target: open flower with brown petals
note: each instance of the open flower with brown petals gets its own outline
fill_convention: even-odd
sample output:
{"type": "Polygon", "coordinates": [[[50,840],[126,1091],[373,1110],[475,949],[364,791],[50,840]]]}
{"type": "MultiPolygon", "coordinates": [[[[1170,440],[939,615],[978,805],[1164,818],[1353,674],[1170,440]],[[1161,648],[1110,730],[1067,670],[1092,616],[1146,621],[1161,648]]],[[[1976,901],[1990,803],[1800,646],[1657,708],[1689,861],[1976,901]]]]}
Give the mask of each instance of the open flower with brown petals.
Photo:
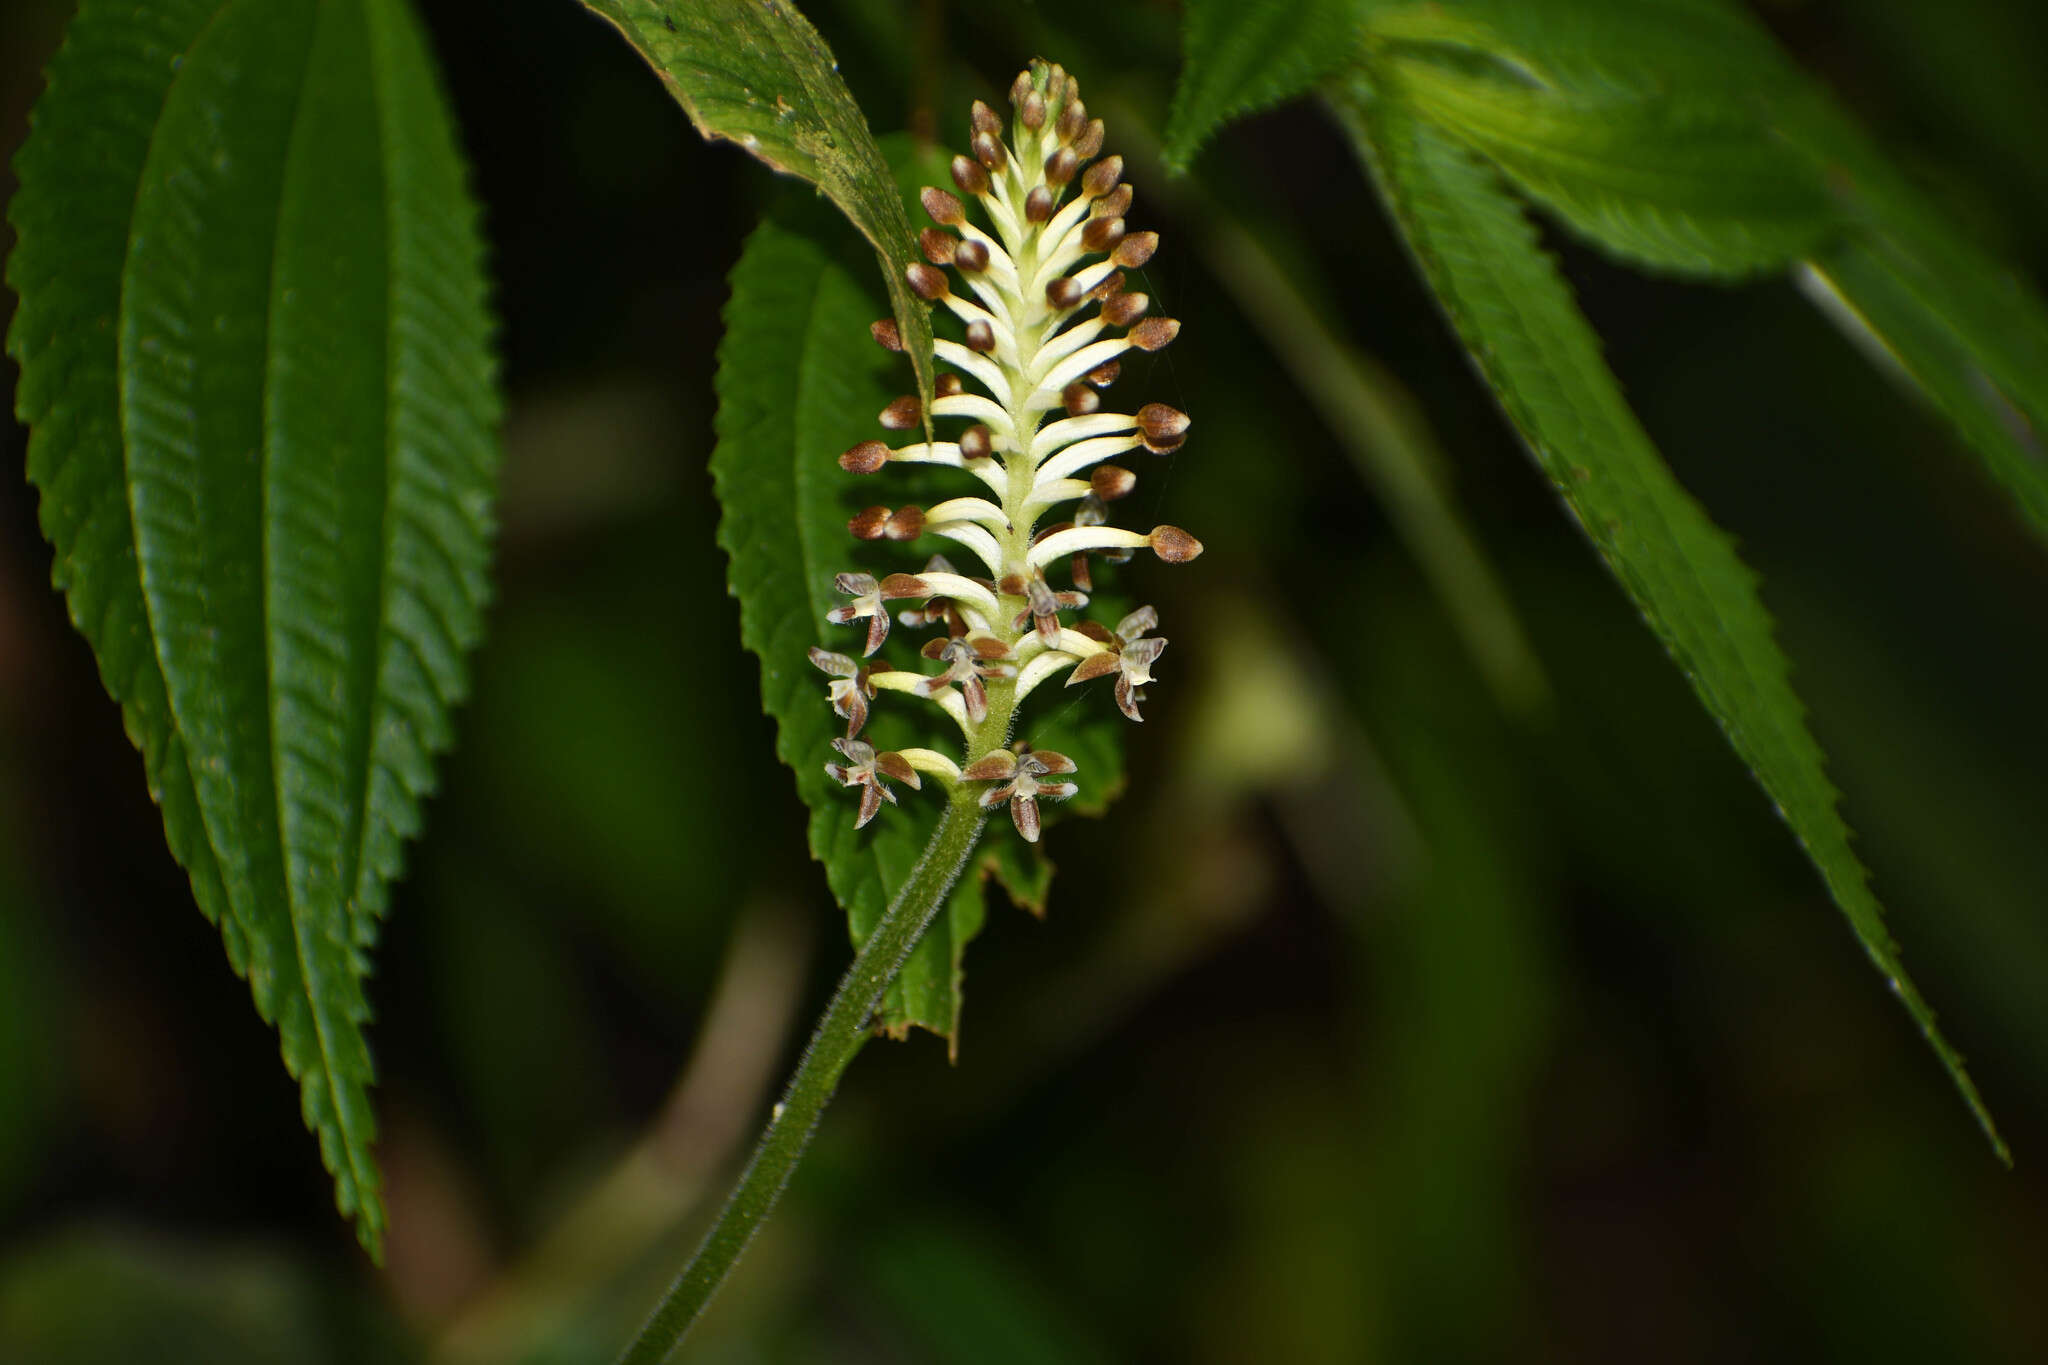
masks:
{"type": "Polygon", "coordinates": [[[809,660],[833,679],[828,685],[828,695],[835,712],[849,722],[845,738],[854,739],[866,723],[870,701],[876,696],[877,690],[872,674],[895,671],[885,661],[863,664],[847,656],[813,646],[809,651],[809,660]]]}
{"type": "Polygon", "coordinates": [[[1123,617],[1113,633],[1093,623],[1084,624],[1078,631],[1105,647],[1081,661],[1068,676],[1068,687],[1116,672],[1115,696],[1118,706],[1129,719],[1142,722],[1136,703],[1144,698],[1143,686],[1152,681],[1151,667],[1168,643],[1165,639],[1147,635],[1159,625],[1156,610],[1147,605],[1123,617]]]}
{"type": "Polygon", "coordinates": [[[921,780],[917,771],[902,753],[891,751],[878,752],[864,741],[842,737],[833,739],[833,747],[848,761],[844,764],[828,762],[824,767],[827,774],[848,787],[860,787],[861,793],[856,829],[862,827],[873,819],[883,801],[896,804],[896,796],[883,779],[891,778],[904,783],[914,790],[921,787],[921,780]]]}
{"type": "Polygon", "coordinates": [[[1044,776],[1076,772],[1076,765],[1069,757],[1051,750],[1025,749],[1021,752],[998,749],[962,769],[962,780],[997,783],[978,798],[983,808],[990,808],[1007,801],[1016,828],[1027,841],[1038,842],[1041,826],[1038,799],[1065,800],[1079,790],[1074,782],[1042,782],[1044,776]]]}
{"type": "Polygon", "coordinates": [[[893,599],[930,597],[932,587],[917,576],[893,573],[879,582],[871,575],[864,573],[840,573],[835,580],[835,590],[852,596],[852,601],[829,612],[826,619],[835,624],[844,624],[866,617],[870,623],[863,655],[872,656],[886,640],[890,623],[888,610],[882,603],[893,599]]]}

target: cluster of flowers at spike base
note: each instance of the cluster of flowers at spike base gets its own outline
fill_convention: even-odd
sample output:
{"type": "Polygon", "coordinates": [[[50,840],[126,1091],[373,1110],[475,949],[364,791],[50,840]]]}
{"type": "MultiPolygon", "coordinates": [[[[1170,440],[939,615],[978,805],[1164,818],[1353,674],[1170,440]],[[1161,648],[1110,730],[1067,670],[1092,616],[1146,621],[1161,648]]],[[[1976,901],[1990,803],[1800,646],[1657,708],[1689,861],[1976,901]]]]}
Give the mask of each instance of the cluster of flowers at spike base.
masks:
{"type": "MultiPolygon", "coordinates": [[[[1192,534],[1165,524],[1142,534],[1109,525],[1109,505],[1131,493],[1137,476],[1110,460],[1137,450],[1164,457],[1184,444],[1190,419],[1164,404],[1147,403],[1131,415],[1104,411],[1101,392],[1116,380],[1126,351],[1158,351],[1178,335],[1178,322],[1149,315],[1151,300],[1126,282],[1158,249],[1157,233],[1128,231],[1125,218],[1134,199],[1119,156],[1101,157],[1104,124],[1088,116],[1075,81],[1058,66],[1036,63],[1012,84],[1010,138],[996,113],[978,100],[972,109],[970,155],[952,158],[953,192],[927,187],[921,201],[934,224],[920,238],[924,257],[904,272],[913,292],[959,318],[963,340],[938,339],[935,356],[953,371],[940,375],[929,415],[914,396],[893,400],[878,416],[882,428],[899,433],[954,419],[967,424],[948,440],[916,440],[897,448],[866,439],[840,455],[843,470],[871,475],[893,463],[949,466],[977,478],[994,497],[957,496],[928,507],[871,506],[850,519],[849,531],[860,540],[906,542],[930,535],[952,541],[980,560],[987,574],[963,574],[939,554],[916,573],[841,573],[835,587],[850,600],[828,614],[832,624],[866,623],[865,659],[883,649],[893,621],[906,629],[943,628],[920,652],[944,667],[932,674],[813,648],[810,660],[830,677],[830,704],[849,723],[829,775],[860,792],[860,825],[896,799],[884,778],[918,788],[920,773],[940,775],[948,786],[988,780],[983,807],[1007,803],[1019,833],[1035,842],[1040,832],[1039,801],[1071,797],[1075,783],[1041,779],[1075,772],[1072,759],[991,733],[995,689],[1003,722],[1030,691],[1065,670],[1070,685],[1112,675],[1118,708],[1133,721],[1165,642],[1151,606],[1129,613],[1114,627],[1065,619],[1090,605],[1093,557],[1120,563],[1146,547],[1169,563],[1187,562],[1203,551],[1192,534]],[[877,752],[858,738],[883,690],[931,699],[959,725],[968,747],[964,766],[928,748],[877,752]],[[1071,502],[1070,519],[1039,527],[1046,513],[1071,502]],[[1063,564],[1072,582],[1057,588],[1046,575],[1063,564]]],[[[886,318],[871,327],[877,342],[901,350],[897,326],[886,318]]]]}

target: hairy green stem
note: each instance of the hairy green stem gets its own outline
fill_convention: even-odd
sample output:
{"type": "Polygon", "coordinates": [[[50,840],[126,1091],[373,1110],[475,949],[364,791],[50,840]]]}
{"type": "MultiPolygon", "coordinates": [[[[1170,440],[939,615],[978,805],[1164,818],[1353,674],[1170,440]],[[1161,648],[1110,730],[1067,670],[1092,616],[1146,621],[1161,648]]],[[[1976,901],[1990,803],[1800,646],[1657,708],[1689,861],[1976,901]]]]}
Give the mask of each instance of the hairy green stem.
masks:
{"type": "Polygon", "coordinates": [[[654,1365],[666,1359],[707,1305],[778,1200],[807,1146],[844,1070],[870,1036],[870,1020],[885,991],[948,898],[949,892],[970,860],[985,818],[974,791],[963,784],[954,786],[945,813],[921,860],[858,952],[831,999],[738,1184],[699,1247],[620,1360],[619,1365],[654,1365]]]}

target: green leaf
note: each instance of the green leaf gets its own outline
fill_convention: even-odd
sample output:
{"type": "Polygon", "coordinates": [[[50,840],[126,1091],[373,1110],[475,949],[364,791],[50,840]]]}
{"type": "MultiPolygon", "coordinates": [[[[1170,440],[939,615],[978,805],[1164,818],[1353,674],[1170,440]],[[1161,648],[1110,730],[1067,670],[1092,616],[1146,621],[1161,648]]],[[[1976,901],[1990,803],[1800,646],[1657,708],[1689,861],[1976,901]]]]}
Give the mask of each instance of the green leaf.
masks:
{"type": "Polygon", "coordinates": [[[1555,212],[1567,226],[1615,255],[1647,267],[1719,279],[1789,266],[1840,226],[1839,209],[1827,192],[1818,157],[1783,133],[1805,91],[1765,38],[1739,23],[1715,23],[1716,11],[1691,5],[1633,7],[1619,27],[1582,20],[1605,6],[1584,0],[1554,8],[1563,24],[1531,25],[1524,7],[1397,8],[1374,15],[1371,68],[1403,105],[1490,159],[1523,193],[1555,212]]]}
{"type": "Polygon", "coordinates": [[[384,1221],[375,1166],[363,976],[405,840],[416,832],[485,598],[497,411],[474,207],[422,35],[401,0],[330,0],[318,6],[170,0],[157,6],[84,12],[52,69],[9,214],[20,239],[6,275],[22,300],[7,345],[23,369],[16,410],[32,430],[29,463],[60,587],[138,746],[173,849],[302,1088],[304,1113],[365,1247],[377,1255],[384,1221]]]}
{"type": "Polygon", "coordinates": [[[1407,243],[1478,368],[1541,468],[1801,842],[1868,954],[1926,1036],[2002,1158],[2007,1152],[1972,1082],[1906,974],[1836,807],[1836,799],[1749,570],[1666,467],[1624,400],[1589,327],[1523,213],[1486,168],[1443,132],[1361,89],[1339,105],[1407,243]]]}
{"type": "Polygon", "coordinates": [[[1852,227],[1842,240],[1813,255],[1802,278],[1825,312],[1857,338],[1879,349],[1950,419],[1999,484],[2008,491],[2037,535],[2048,541],[2048,313],[2036,291],[1948,223],[1843,120],[1820,118],[1812,134],[1836,168],[1852,227]]]}
{"type": "Polygon", "coordinates": [[[1373,1],[1364,10],[1370,69],[1387,96],[1483,156],[1526,196],[1555,213],[1566,227],[1615,256],[1652,268],[1720,279],[1795,266],[1830,316],[1893,363],[1949,418],[2038,534],[2048,539],[2048,315],[2036,294],[1943,219],[1740,8],[1721,0],[1565,0],[1543,5],[1484,0],[1448,5],[1373,1]]]}
{"type": "Polygon", "coordinates": [[[732,140],[773,169],[810,181],[835,203],[874,247],[924,408],[929,411],[934,377],[929,310],[909,289],[903,270],[923,257],[882,155],[824,40],[789,0],[581,0],[587,7],[614,25],[650,65],[705,137],[732,140]]]}
{"type": "Polygon", "coordinates": [[[1536,83],[1587,93],[1601,90],[1646,95],[1677,90],[1714,91],[1733,99],[1768,95],[1786,87],[1796,76],[1767,35],[1741,7],[1722,0],[1404,0],[1357,0],[1359,18],[1373,41],[1467,49],[1536,83]]]}
{"type": "Polygon", "coordinates": [[[1171,174],[1185,174],[1203,145],[1224,125],[1299,96],[1348,65],[1355,46],[1352,0],[1187,0],[1182,29],[1184,61],[1168,118],[1164,160],[1171,174]]]}

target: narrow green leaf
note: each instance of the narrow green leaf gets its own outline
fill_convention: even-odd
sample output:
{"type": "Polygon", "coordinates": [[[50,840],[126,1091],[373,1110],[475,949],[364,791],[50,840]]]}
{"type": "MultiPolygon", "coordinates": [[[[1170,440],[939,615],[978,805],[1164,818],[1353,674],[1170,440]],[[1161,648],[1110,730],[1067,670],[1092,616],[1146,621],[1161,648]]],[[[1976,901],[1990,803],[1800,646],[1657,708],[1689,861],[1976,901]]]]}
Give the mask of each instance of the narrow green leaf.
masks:
{"type": "MultiPolygon", "coordinates": [[[[1530,26],[1523,11],[1480,4],[1465,9],[1399,8],[1374,15],[1372,68],[1407,107],[1490,159],[1523,193],[1557,213],[1567,226],[1615,255],[1651,268],[1724,279],[1787,266],[1812,249],[1841,223],[1816,157],[1783,135],[1783,127],[1804,89],[1765,39],[1738,24],[1716,25],[1704,33],[1686,19],[1714,13],[1692,5],[1638,7],[1624,26],[1640,46],[1616,52],[1611,25],[1587,23],[1577,46],[1562,39],[1557,26],[1530,26]]],[[[1592,0],[1554,8],[1566,16],[1606,11],[1592,0]]]]}
{"type": "Polygon", "coordinates": [[[1202,146],[1225,124],[1297,97],[1348,65],[1356,44],[1353,0],[1187,0],[1182,29],[1184,59],[1168,118],[1164,159],[1170,173],[1185,174],[1202,146]]]}
{"type": "Polygon", "coordinates": [[[2033,310],[2022,286],[2012,283],[2005,298],[1988,297],[1986,306],[1971,306],[1922,260],[1856,239],[1835,245],[1812,260],[1801,279],[1823,310],[1856,337],[1875,346],[1955,424],[1993,476],[2014,497],[2036,534],[2048,539],[2048,387],[2048,323],[2033,310]]]}
{"type": "Polygon", "coordinates": [[[1358,89],[1339,105],[1410,249],[1479,369],[1543,471],[1801,842],[1867,952],[1923,1031],[2002,1158],[2005,1148],[1957,1053],[1936,1028],[1932,1012],[1906,975],[1846,829],[1751,575],[1726,538],[1676,482],[1629,409],[1564,281],[1538,246],[1533,227],[1484,166],[1445,133],[1358,89]]]}
{"type": "Polygon", "coordinates": [[[832,200],[874,247],[924,408],[929,409],[934,378],[929,310],[908,288],[904,267],[923,259],[882,155],[824,40],[789,0],[581,0],[590,9],[614,25],[651,66],[705,137],[733,141],[772,168],[811,182],[832,200]]]}
{"type": "Polygon", "coordinates": [[[1841,240],[1811,257],[1804,280],[1825,312],[1861,340],[1874,341],[1954,424],[1994,478],[2014,497],[2035,533],[2048,541],[2048,312],[2034,289],[1943,219],[1845,120],[1821,113],[1808,134],[1826,152],[1839,180],[1851,227],[1841,240]]]}
{"type": "Polygon", "coordinates": [[[22,301],[7,346],[23,369],[17,412],[33,429],[29,460],[61,587],[143,758],[171,845],[263,1017],[273,1023],[345,1212],[374,1256],[382,1237],[362,979],[405,839],[416,831],[485,598],[497,412],[474,208],[423,38],[401,0],[329,0],[316,6],[176,0],[134,11],[86,10],[53,67],[10,214],[20,239],[7,273],[22,301]]]}
{"type": "Polygon", "coordinates": [[[1650,268],[1721,278],[1781,268],[1814,249],[1837,225],[1836,210],[1823,190],[1817,169],[1793,148],[1773,138],[1762,120],[1713,100],[1602,94],[1594,97],[1507,84],[1495,77],[1416,57],[1394,57],[1379,66],[1405,104],[1491,159],[1526,195],[1556,212],[1566,225],[1617,256],[1650,268]]]}
{"type": "Polygon", "coordinates": [[[1678,90],[1714,91],[1731,98],[1772,93],[1797,78],[1770,38],[1741,5],[1722,0],[1424,0],[1355,0],[1360,20],[1374,41],[1465,50],[1521,74],[1528,82],[1589,93],[1598,90],[1641,95],[1678,90]]]}
{"type": "Polygon", "coordinates": [[[1740,7],[1725,0],[1563,0],[1538,6],[1507,0],[1464,0],[1456,5],[1368,0],[1362,12],[1370,69],[1391,97],[1484,157],[1520,191],[1605,252],[1650,268],[1723,279],[1802,264],[1802,280],[1831,317],[1892,361],[1949,418],[2038,534],[2048,538],[2048,315],[2037,294],[1942,218],[1740,7]]]}

